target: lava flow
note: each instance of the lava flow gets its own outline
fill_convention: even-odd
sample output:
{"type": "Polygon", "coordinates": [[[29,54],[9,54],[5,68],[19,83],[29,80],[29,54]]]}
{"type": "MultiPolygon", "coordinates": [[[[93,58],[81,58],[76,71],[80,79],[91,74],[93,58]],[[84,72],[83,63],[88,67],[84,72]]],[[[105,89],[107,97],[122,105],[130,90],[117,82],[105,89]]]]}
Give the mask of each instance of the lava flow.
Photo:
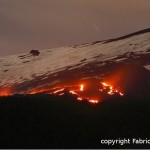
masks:
{"type": "MultiPolygon", "coordinates": [[[[34,89],[30,91],[24,92],[24,94],[37,94],[39,93],[48,94],[60,96],[67,95],[71,95],[75,97],[77,101],[87,101],[94,104],[98,103],[108,98],[113,95],[118,94],[116,95],[122,96],[124,95],[122,91],[121,91],[119,87],[116,87],[112,85],[107,82],[101,82],[96,79],[93,80],[91,79],[89,80],[72,83],[72,85],[69,83],[65,85],[58,85],[54,87],[44,88],[38,89],[34,89]]],[[[0,96],[7,96],[12,95],[9,88],[2,88],[4,89],[0,89],[0,96]]]]}
{"type": "Polygon", "coordinates": [[[49,94],[52,94],[60,96],[65,95],[67,93],[75,96],[77,100],[81,101],[85,100],[91,103],[96,103],[100,102],[96,99],[92,99],[88,97],[83,96],[84,94],[83,95],[85,87],[85,86],[86,85],[82,84],[78,86],[68,86],[67,88],[67,86],[64,88],[60,88],[59,90],[59,88],[55,90],[50,92],[49,94]]]}
{"type": "Polygon", "coordinates": [[[95,104],[100,102],[108,97],[109,97],[116,94],[122,96],[124,95],[120,88],[113,87],[113,86],[105,82],[99,82],[99,83],[96,81],[83,81],[85,82],[81,84],[77,84],[71,85],[70,84],[63,86],[64,85],[60,85],[56,87],[48,89],[40,89],[36,91],[36,90],[31,91],[28,93],[26,94],[31,94],[42,93],[51,94],[59,96],[62,96],[67,94],[72,95],[79,101],[87,101],[95,104]]]}
{"type": "Polygon", "coordinates": [[[108,84],[104,82],[101,83],[103,87],[100,89],[99,88],[100,92],[103,92],[105,89],[109,95],[113,95],[117,93],[118,94],[121,96],[125,95],[119,90],[120,89],[115,88],[111,85],[108,84]]]}

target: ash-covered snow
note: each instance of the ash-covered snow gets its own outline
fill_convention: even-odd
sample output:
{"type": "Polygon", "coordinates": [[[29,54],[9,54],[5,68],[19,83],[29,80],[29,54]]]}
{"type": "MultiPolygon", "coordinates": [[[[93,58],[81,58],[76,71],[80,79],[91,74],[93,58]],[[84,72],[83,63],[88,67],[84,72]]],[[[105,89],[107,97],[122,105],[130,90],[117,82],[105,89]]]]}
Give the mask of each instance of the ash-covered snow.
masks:
{"type": "MultiPolygon", "coordinates": [[[[29,81],[39,76],[45,75],[45,79],[47,74],[48,75],[49,75],[53,73],[57,73],[59,71],[64,70],[70,67],[70,69],[83,66],[91,62],[98,62],[103,61],[101,62],[111,59],[115,59],[117,56],[122,55],[128,52],[132,52],[136,54],[145,53],[149,53],[148,49],[150,49],[150,33],[148,32],[146,33],[130,37],[125,39],[107,43],[99,42],[101,43],[83,45],[74,47],[69,47],[71,46],[52,49],[49,49],[41,51],[39,56],[33,56],[26,53],[19,55],[15,55],[3,57],[0,57],[0,86],[3,86],[7,84],[11,85],[12,84],[18,84],[22,83],[26,81],[29,81]]],[[[122,59],[116,61],[120,61],[124,59],[123,57],[122,59]]],[[[147,69],[150,66],[146,66],[147,69]]]]}

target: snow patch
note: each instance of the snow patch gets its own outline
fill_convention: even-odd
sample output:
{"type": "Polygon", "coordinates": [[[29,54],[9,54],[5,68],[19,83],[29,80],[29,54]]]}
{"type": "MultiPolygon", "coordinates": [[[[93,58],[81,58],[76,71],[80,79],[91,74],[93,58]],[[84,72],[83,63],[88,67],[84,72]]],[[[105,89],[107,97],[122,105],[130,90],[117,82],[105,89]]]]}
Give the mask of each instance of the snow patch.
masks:
{"type": "Polygon", "coordinates": [[[143,67],[147,68],[146,69],[150,71],[150,65],[147,65],[143,67]]]}

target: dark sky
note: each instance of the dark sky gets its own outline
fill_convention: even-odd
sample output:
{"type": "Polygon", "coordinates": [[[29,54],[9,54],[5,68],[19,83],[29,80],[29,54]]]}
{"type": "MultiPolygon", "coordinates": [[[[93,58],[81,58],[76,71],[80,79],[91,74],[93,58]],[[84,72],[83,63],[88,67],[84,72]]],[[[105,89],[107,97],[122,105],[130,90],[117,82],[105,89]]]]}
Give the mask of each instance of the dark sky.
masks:
{"type": "Polygon", "coordinates": [[[63,46],[67,45],[71,45],[89,42],[97,40],[103,40],[116,37],[140,30],[150,27],[150,0],[0,0],[0,56],[4,55],[20,53],[27,52],[31,49],[44,49],[63,46]]]}

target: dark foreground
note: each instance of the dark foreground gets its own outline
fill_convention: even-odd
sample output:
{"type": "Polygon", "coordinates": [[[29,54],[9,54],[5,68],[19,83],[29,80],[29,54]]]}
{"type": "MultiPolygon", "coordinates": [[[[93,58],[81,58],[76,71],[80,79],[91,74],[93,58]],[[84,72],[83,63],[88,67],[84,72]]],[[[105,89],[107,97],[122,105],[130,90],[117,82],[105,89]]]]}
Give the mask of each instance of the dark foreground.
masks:
{"type": "Polygon", "coordinates": [[[102,139],[128,139],[139,138],[143,139],[147,138],[150,139],[150,101],[149,97],[141,97],[139,98],[131,96],[119,97],[114,97],[104,102],[97,104],[90,104],[86,102],[80,102],[76,101],[73,97],[69,96],[58,97],[54,96],[46,95],[16,95],[16,96],[0,98],[0,148],[68,148],[134,148],[150,148],[150,144],[127,144],[123,145],[117,144],[108,146],[100,143],[102,139]]]}

